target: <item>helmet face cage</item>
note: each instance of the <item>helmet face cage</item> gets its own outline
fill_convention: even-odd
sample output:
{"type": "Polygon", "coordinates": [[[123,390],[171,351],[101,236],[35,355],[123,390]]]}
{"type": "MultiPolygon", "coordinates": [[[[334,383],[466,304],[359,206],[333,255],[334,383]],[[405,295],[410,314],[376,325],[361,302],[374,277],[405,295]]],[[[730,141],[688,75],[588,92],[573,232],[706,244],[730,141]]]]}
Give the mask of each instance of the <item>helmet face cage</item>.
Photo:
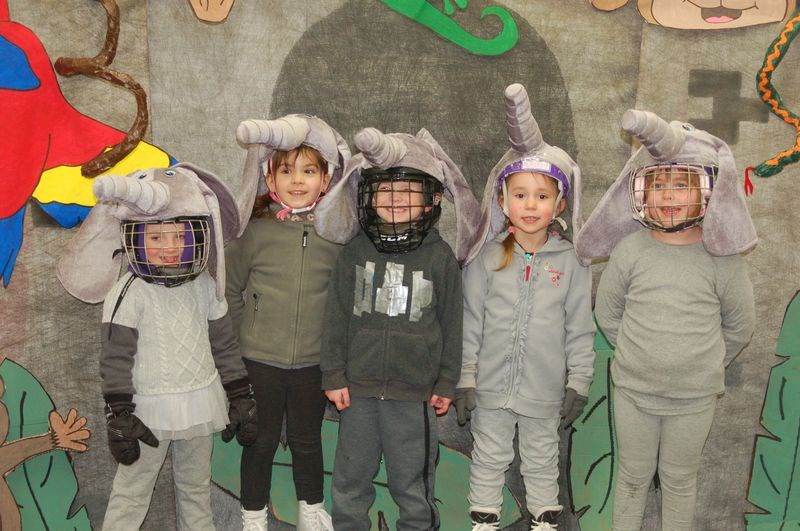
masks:
{"type": "Polygon", "coordinates": [[[170,287],[178,286],[196,278],[208,265],[210,239],[209,217],[181,217],[168,220],[148,221],[122,221],[121,229],[124,248],[129,264],[130,271],[147,282],[170,287]]]}
{"type": "Polygon", "coordinates": [[[630,173],[630,201],[636,217],[641,223],[649,228],[664,232],[676,232],[699,225],[702,221],[712,192],[718,168],[714,165],[668,163],[636,168],[630,173]]]}
{"type": "Polygon", "coordinates": [[[432,176],[412,168],[398,167],[384,170],[373,168],[362,171],[362,181],[358,185],[357,208],[360,225],[370,238],[378,251],[384,253],[404,253],[416,249],[439,218],[441,211],[440,201],[443,190],[442,183],[432,176]]]}

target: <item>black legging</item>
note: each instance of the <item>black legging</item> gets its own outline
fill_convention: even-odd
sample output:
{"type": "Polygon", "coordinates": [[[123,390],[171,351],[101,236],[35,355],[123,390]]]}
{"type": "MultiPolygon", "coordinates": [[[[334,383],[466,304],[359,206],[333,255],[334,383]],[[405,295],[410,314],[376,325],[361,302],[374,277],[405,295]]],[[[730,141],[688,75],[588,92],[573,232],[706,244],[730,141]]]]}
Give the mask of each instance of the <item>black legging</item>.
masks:
{"type": "Polygon", "coordinates": [[[292,467],[297,499],[312,505],[323,501],[323,460],[321,438],[321,425],[327,401],[321,387],[321,373],[318,365],[297,369],[283,369],[245,359],[258,408],[258,437],[254,444],[243,449],[241,465],[241,502],[244,510],[260,510],[269,503],[273,461],[279,442],[285,413],[288,444],[292,455],[292,467]]]}

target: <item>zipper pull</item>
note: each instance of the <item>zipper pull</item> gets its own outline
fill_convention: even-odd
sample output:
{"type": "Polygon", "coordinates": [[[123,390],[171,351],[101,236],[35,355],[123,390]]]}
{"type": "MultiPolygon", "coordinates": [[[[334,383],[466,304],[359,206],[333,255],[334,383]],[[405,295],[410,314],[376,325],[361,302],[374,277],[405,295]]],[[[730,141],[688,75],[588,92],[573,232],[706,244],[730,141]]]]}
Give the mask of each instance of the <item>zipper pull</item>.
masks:
{"type": "Polygon", "coordinates": [[[259,303],[258,295],[254,293],[253,295],[254,301],[254,310],[257,311],[258,311],[258,301],[259,303]]]}
{"type": "Polygon", "coordinates": [[[308,233],[307,229],[303,231],[302,240],[302,246],[303,248],[307,247],[308,233]]]}
{"type": "Polygon", "coordinates": [[[526,259],[525,272],[525,280],[526,282],[530,280],[531,273],[532,269],[531,265],[531,261],[533,257],[533,253],[530,253],[526,252],[525,255],[526,259]]]}

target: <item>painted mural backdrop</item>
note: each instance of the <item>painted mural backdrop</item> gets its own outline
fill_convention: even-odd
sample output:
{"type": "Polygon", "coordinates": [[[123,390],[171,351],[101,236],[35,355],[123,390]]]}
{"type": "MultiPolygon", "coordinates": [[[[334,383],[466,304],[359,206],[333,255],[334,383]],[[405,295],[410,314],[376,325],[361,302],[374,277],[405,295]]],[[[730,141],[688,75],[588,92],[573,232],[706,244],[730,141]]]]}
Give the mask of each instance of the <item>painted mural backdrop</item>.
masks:
{"type": "MultiPolygon", "coordinates": [[[[728,373],[728,385],[704,457],[699,496],[705,508],[696,525],[705,529],[773,529],[795,524],[797,418],[793,403],[796,303],[782,311],[798,284],[797,238],[791,229],[800,219],[793,204],[798,144],[786,143],[787,124],[800,131],[790,103],[796,101],[800,67],[789,47],[798,29],[794,0],[765,0],[755,9],[734,1],[596,0],[567,7],[560,1],[411,0],[332,0],[299,4],[288,0],[154,2],[95,0],[0,0],[0,266],[2,270],[0,356],[6,407],[21,400],[17,385],[26,381],[28,397],[52,391],[84,412],[91,426],[103,426],[97,360],[99,309],[74,302],[55,282],[51,265],[93,203],[89,163],[126,143],[130,150],[105,171],[126,174],[138,167],[166,166],[178,159],[199,163],[235,184],[245,154],[232,135],[239,120],[302,112],[317,113],[349,139],[363,126],[410,133],[426,126],[449,151],[479,195],[488,171],[506,149],[501,93],[510,82],[523,82],[531,96],[533,113],[549,141],[571,152],[583,167],[585,217],[630,153],[630,141],[619,134],[619,117],[626,108],[638,107],[694,123],[730,142],[742,168],[750,165],[755,176],[783,174],[778,179],[758,180],[749,204],[763,242],[749,257],[762,327],[728,373]],[[92,93],[111,90],[139,104],[136,114],[119,120],[116,104],[92,105],[92,93]],[[18,358],[39,380],[24,377],[8,357],[18,358]],[[66,76],[74,72],[92,78],[81,85],[66,76]],[[110,117],[131,125],[127,132],[110,125],[110,117]],[[93,50],[77,60],[77,50],[93,50]],[[70,100],[83,101],[80,111],[70,100]]],[[[562,502],[577,512],[561,516],[564,529],[609,529],[615,469],[615,449],[608,369],[613,350],[598,333],[596,373],[586,410],[562,441],[562,502]]],[[[23,523],[42,499],[74,528],[100,527],[114,470],[102,435],[90,452],[72,461],[61,450],[31,458],[6,477],[23,523]],[[42,457],[62,471],[48,477],[58,494],[24,485],[42,457]]],[[[444,520],[453,529],[465,527],[470,437],[451,415],[441,419],[442,452],[437,489],[444,520]]],[[[238,526],[238,448],[218,442],[214,462],[214,510],[220,530],[238,526]]],[[[273,507],[276,529],[290,529],[296,515],[286,449],[276,457],[273,507]]],[[[515,463],[508,474],[502,523],[510,529],[524,529],[524,489],[515,463]]],[[[159,482],[145,529],[174,528],[174,500],[169,480],[159,482]]],[[[376,525],[391,526],[397,512],[377,476],[376,525]]],[[[38,406],[21,438],[46,433],[53,400],[38,406]]],[[[337,423],[332,411],[325,423],[326,463],[332,463],[337,423]]],[[[657,510],[650,510],[645,529],[658,527],[657,510]]],[[[659,493],[655,485],[649,505],[656,505],[659,493]]],[[[78,418],[56,416],[74,427],[78,418]]],[[[15,440],[10,431],[1,453],[15,440]]]]}

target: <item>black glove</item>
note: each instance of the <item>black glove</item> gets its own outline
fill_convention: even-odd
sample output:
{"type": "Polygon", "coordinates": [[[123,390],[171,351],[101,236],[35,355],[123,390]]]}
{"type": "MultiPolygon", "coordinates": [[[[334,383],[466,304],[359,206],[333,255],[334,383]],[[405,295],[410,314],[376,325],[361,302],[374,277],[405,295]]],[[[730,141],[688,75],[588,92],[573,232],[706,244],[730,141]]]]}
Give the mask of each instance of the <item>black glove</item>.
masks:
{"type": "Polygon", "coordinates": [[[135,405],[132,401],[132,395],[105,395],[106,402],[105,411],[109,449],[115,461],[123,465],[130,465],[137,461],[140,455],[139,440],[152,447],[158,447],[159,442],[149,428],[137,417],[133,413],[135,405]]]}
{"type": "Polygon", "coordinates": [[[588,400],[588,397],[580,395],[574,389],[567,387],[565,397],[560,412],[562,419],[560,426],[563,429],[569,427],[578,418],[582,411],[588,400]]]}
{"type": "Polygon", "coordinates": [[[222,440],[227,443],[233,439],[234,435],[242,446],[251,446],[256,440],[258,432],[256,402],[253,397],[253,393],[248,379],[244,378],[224,385],[229,402],[229,423],[221,433],[222,440]]]}
{"type": "Polygon", "coordinates": [[[471,418],[471,411],[475,409],[476,405],[475,394],[475,388],[457,388],[455,392],[454,403],[457,415],[457,421],[460,426],[464,426],[471,418]]]}

